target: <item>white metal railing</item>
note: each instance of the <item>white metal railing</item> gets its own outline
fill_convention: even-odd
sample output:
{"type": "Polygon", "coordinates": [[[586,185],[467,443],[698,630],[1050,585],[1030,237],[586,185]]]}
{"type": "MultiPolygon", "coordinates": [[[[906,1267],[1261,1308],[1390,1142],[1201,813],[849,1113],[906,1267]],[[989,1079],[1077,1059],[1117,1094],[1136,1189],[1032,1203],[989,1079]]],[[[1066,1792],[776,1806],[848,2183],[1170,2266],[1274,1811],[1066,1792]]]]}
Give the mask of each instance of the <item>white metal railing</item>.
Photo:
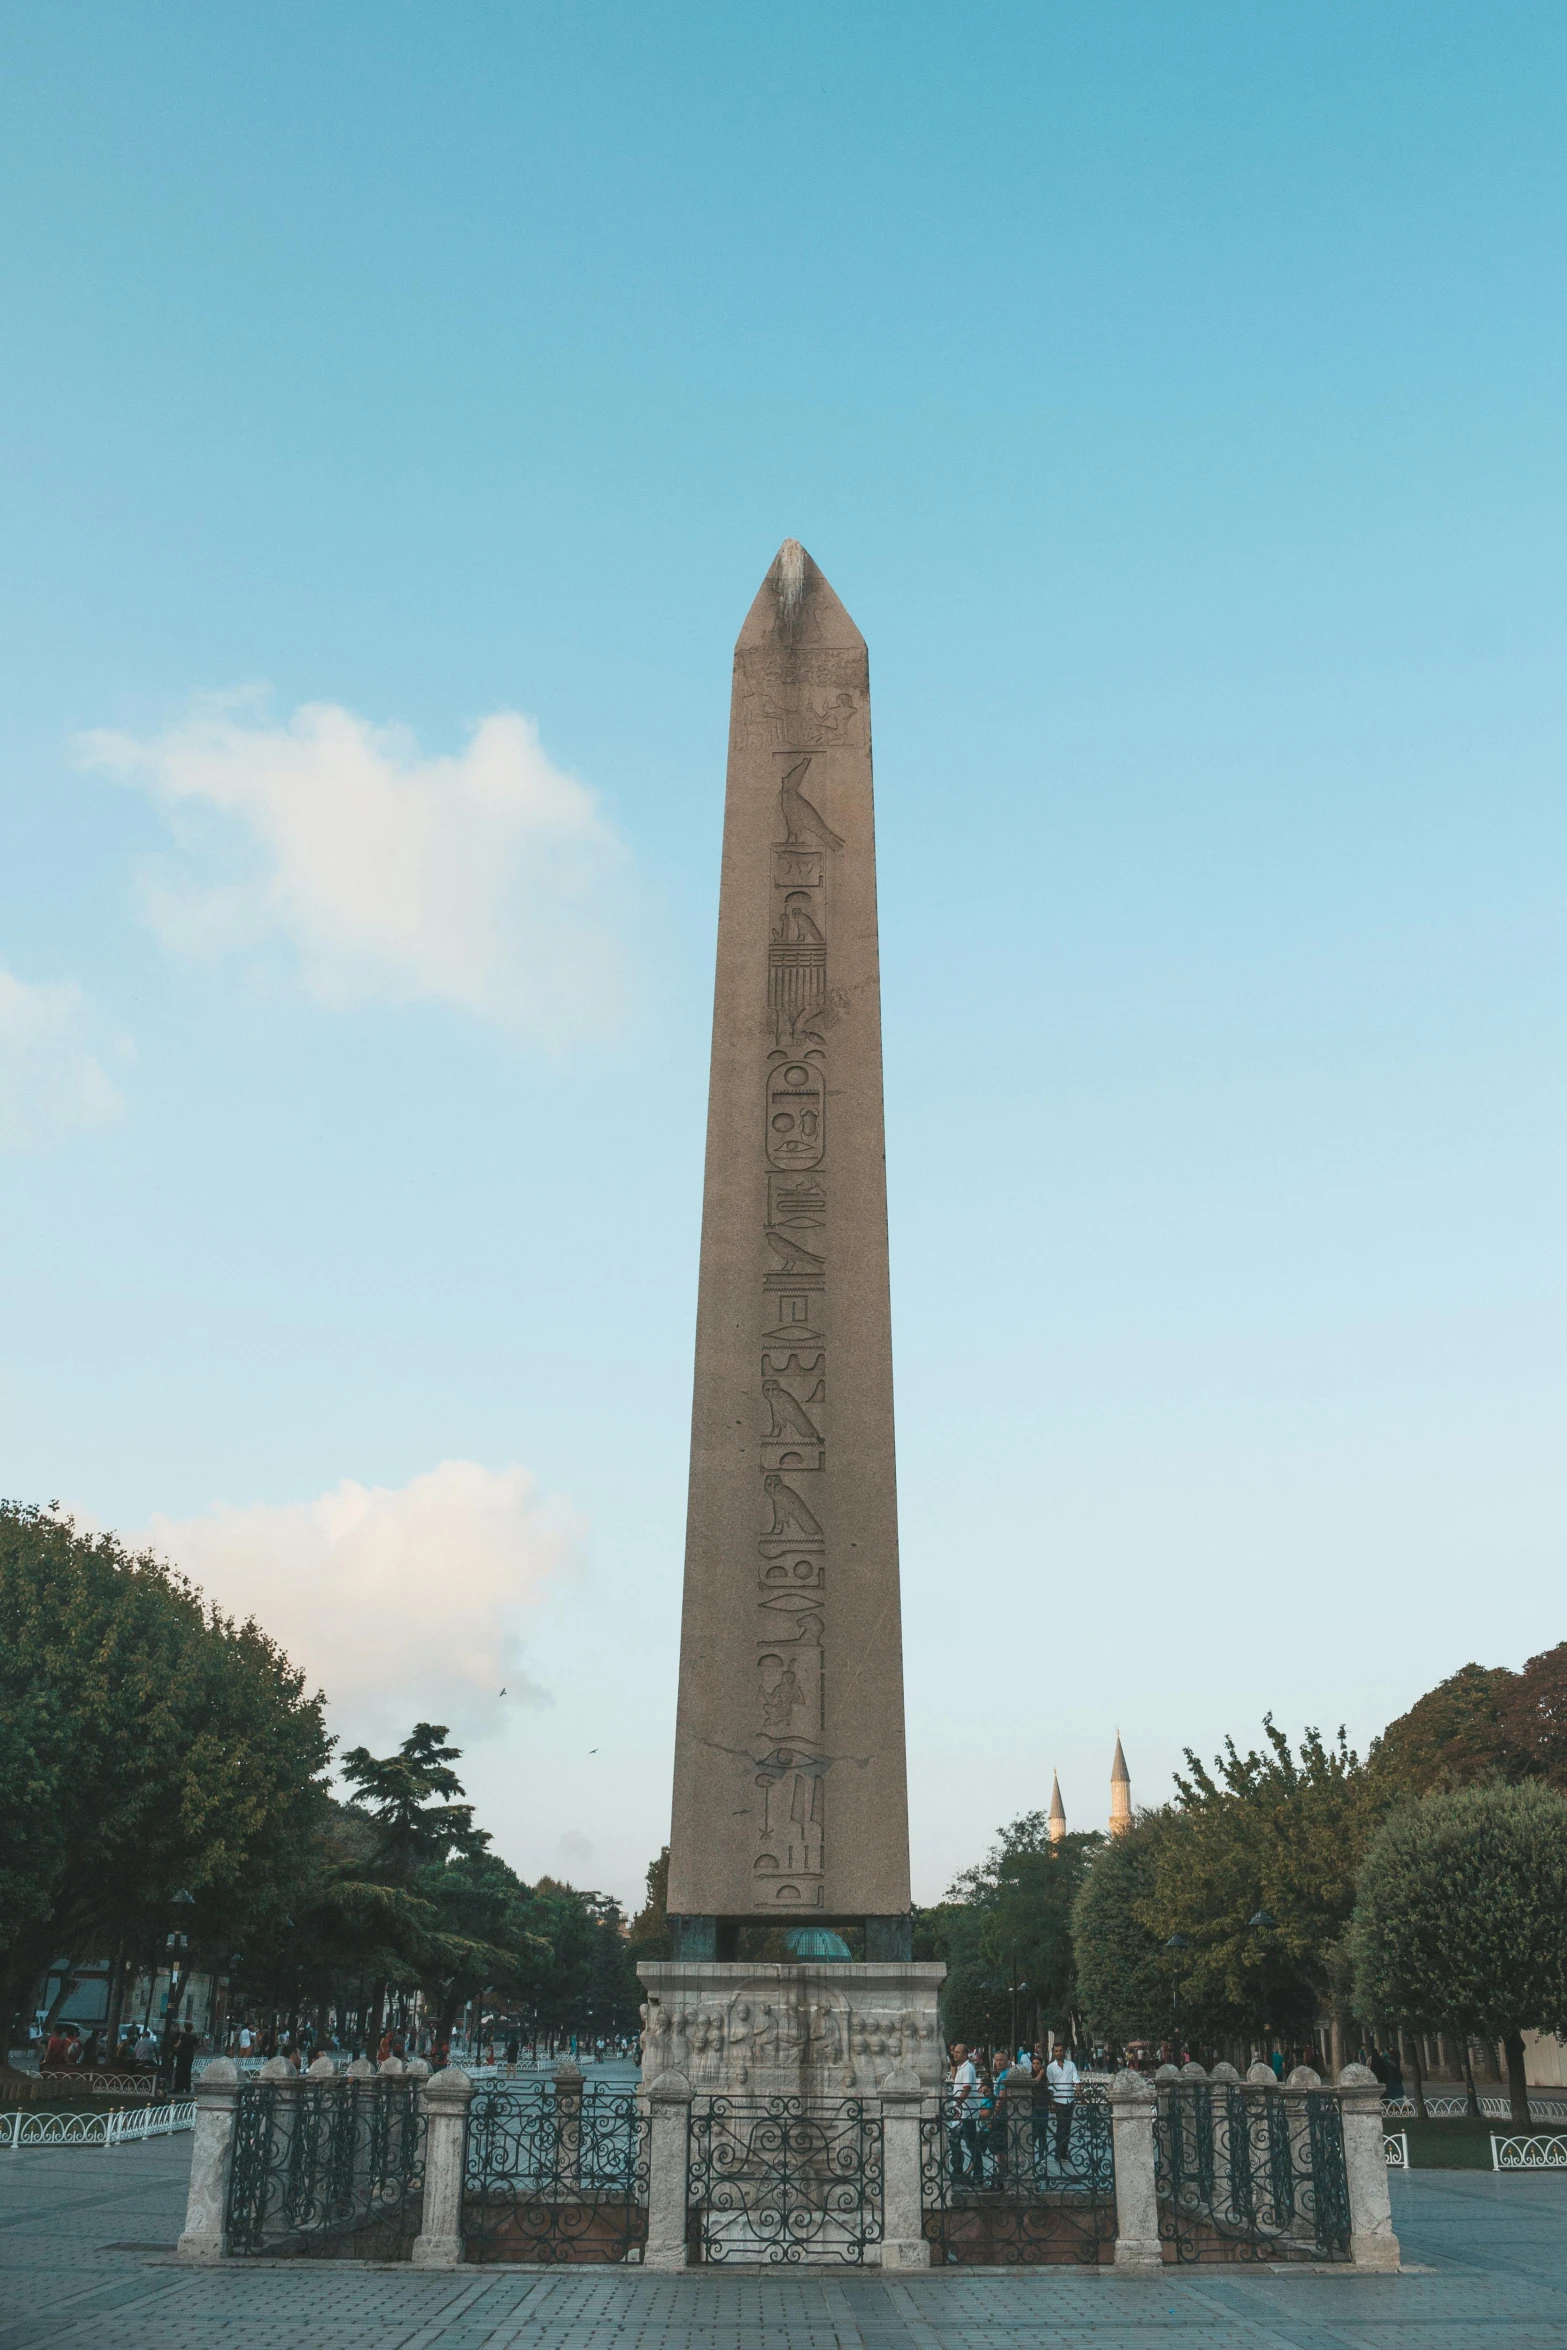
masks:
{"type": "MultiPolygon", "coordinates": [[[[1427,2096],[1425,2101],[1427,2116],[1434,2119],[1461,2118],[1469,2112],[1466,2096],[1427,2096]]],[[[1567,2120],[1567,2105],[1559,2099],[1539,2096],[1531,2091],[1530,2110],[1544,2119],[1567,2120]]],[[[1511,2108],[1509,2099],[1504,2095],[1491,2094],[1478,2099],[1482,2114],[1489,2118],[1510,2119],[1511,2108]]],[[[1417,2110],[1413,2100],[1407,2096],[1401,2099],[1383,2099],[1384,2117],[1415,2118],[1417,2110]]]]}
{"type": "Polygon", "coordinates": [[[1525,2135],[1507,2136],[1492,2134],[1490,2140],[1493,2171],[1520,2170],[1567,2169],[1567,2135],[1525,2135]]]}
{"type": "Polygon", "coordinates": [[[1384,2153],[1388,2169],[1410,2170],[1410,2163],[1407,2131],[1384,2133],[1384,2153]]]}
{"type": "Polygon", "coordinates": [[[157,2076],[154,2069],[125,2072],[97,2069],[80,2070],[68,2067],[53,2067],[31,2076],[54,2089],[73,2094],[150,2094],[156,2090],[157,2076]]]}
{"type": "Polygon", "coordinates": [[[0,2115],[0,2149],[36,2145],[92,2145],[108,2147],[192,2129],[195,2116],[194,2100],[126,2108],[104,2113],[51,2113],[37,2109],[13,2109],[0,2115]]]}

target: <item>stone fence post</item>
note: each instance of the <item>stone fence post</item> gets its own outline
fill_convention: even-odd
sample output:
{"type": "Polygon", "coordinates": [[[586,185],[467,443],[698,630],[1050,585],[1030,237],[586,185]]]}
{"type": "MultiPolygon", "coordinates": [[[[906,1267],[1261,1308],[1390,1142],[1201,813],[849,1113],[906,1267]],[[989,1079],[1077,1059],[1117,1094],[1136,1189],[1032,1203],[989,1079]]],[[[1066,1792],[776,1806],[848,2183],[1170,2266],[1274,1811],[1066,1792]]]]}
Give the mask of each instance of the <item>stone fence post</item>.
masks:
{"type": "Polygon", "coordinates": [[[236,2066],[224,2057],[209,2062],[192,2090],[196,2109],[185,2224],[177,2246],[177,2257],[189,2261],[214,2261],[228,2256],[227,2201],[241,2080],[236,2066]]]}
{"type": "Polygon", "coordinates": [[[467,2115],[475,2084],[463,2068],[449,2066],[425,2079],[419,2095],[426,2122],[424,2193],[421,2232],[412,2245],[412,2263],[418,2266],[455,2267],[462,2259],[462,2220],[466,2167],[467,2115]]]}
{"type": "Polygon", "coordinates": [[[884,2270],[930,2267],[930,2247],[924,2236],[921,2148],[921,2126],[924,2091],[917,2072],[901,2065],[886,2077],[880,2091],[883,2144],[883,2232],[880,2261],[884,2270]]]}
{"type": "Polygon", "coordinates": [[[643,2265],[656,2270],[683,2270],[687,2264],[688,2143],[691,2085],[685,2074],[670,2070],[659,2075],[646,2091],[650,2125],[648,2231],[643,2265]]]}
{"type": "Polygon", "coordinates": [[[1380,2085],[1369,2068],[1356,2063],[1343,2067],[1336,2084],[1340,2099],[1350,2212],[1351,2258],[1355,2266],[1396,2271],[1400,2262],[1400,2245],[1392,2226],[1380,2085]]]}
{"type": "Polygon", "coordinates": [[[1162,2247],[1159,2237],[1154,2142],[1157,2094],[1153,2084],[1136,2071],[1124,2070],[1117,2074],[1110,2088],[1117,2225],[1114,2259],[1119,2272],[1152,2274],[1162,2267],[1162,2247]]]}

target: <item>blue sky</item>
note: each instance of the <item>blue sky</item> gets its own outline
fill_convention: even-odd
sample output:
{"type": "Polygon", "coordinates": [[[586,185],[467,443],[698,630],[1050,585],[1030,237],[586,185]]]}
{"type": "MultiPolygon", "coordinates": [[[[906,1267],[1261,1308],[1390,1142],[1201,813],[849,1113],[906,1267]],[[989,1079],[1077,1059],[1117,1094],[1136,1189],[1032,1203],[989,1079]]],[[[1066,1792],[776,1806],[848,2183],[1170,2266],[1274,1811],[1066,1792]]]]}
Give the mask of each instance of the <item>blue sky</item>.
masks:
{"type": "Polygon", "coordinates": [[[893,1261],[916,1895],[929,1899],[1059,1772],[1073,1825],[1102,1823],[1117,1726],[1142,1800],[1160,1796],[1185,1744],[1342,1719],[1358,1742],[1468,1656],[1513,1663],[1562,1637],[1567,816],[1562,785],[1567,19],[1545,6],[1146,6],[110,6],[14,10],[5,31],[0,708],[0,1488],[153,1537],[229,1601],[256,1605],[328,1685],[343,1729],[386,1737],[433,1709],[466,1741],[480,1811],[515,1864],[631,1893],[666,1828],[729,645],[779,540],[805,540],[870,640],[877,752],[893,1261]]]}

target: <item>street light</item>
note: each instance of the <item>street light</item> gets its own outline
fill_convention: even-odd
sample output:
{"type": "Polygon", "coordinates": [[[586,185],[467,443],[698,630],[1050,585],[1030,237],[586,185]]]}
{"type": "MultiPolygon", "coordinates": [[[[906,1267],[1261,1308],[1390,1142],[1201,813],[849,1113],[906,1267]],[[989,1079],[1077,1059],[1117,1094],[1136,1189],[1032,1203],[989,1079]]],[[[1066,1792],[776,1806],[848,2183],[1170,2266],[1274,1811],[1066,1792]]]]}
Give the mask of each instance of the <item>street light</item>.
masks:
{"type": "Polygon", "coordinates": [[[187,1922],[184,1913],[195,1907],[194,1897],[188,1890],[180,1889],[171,1897],[170,1910],[175,1922],[166,1937],[165,1947],[168,1960],[169,1984],[165,2031],[165,2048],[178,2026],[178,2012],[189,1970],[189,1937],[184,1929],[187,1922]]]}
{"type": "Polygon", "coordinates": [[[1182,1954],[1190,1947],[1188,1938],[1178,1932],[1166,1939],[1162,1948],[1171,1955],[1173,1986],[1174,2052],[1175,2063],[1179,2064],[1181,2060],[1180,1971],[1182,1954]]]}

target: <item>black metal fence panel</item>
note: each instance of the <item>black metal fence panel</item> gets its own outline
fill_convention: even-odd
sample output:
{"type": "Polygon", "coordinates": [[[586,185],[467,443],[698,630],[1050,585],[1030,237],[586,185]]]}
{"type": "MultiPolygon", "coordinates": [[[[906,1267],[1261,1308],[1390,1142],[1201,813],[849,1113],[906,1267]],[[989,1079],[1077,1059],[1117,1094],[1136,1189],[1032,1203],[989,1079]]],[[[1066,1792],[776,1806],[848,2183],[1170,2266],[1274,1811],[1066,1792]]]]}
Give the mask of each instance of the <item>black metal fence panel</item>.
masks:
{"type": "Polygon", "coordinates": [[[882,2241],[884,2209],[882,2122],[859,2101],[782,2097],[764,2098],[714,2097],[693,2100],[689,2129],[688,2197],[692,2257],[707,2263],[864,2265],[869,2249],[882,2241]]]}
{"type": "Polygon", "coordinates": [[[295,2083],[248,2082],[240,2090],[228,2193],[227,2229],[231,2250],[240,2255],[408,2258],[422,2218],[426,2137],[417,2078],[306,2080],[295,2083]]]}
{"type": "Polygon", "coordinates": [[[465,2260],[535,2263],[639,2261],[647,2234],[649,2138],[647,2116],[639,2111],[636,2093],[595,2085],[564,2093],[552,2079],[498,2085],[477,2091],[469,2106],[462,2225],[465,2260]]]}
{"type": "Polygon", "coordinates": [[[944,2093],[937,2112],[921,2122],[922,2225],[936,2265],[997,2265],[1096,2264],[1113,2256],[1116,2222],[1113,2144],[1109,2105],[1103,2089],[1081,2085],[1071,2107],[1054,2108],[1044,2100],[1002,2099],[983,2109],[944,2093]]]}
{"type": "Polygon", "coordinates": [[[1292,2090],[1195,2081],[1160,2082],[1155,2138],[1159,2230],[1167,2255],[1179,2262],[1210,2261],[1348,2260],[1350,2247],[1350,2213],[1340,2103],[1332,2091],[1292,2090]]]}

